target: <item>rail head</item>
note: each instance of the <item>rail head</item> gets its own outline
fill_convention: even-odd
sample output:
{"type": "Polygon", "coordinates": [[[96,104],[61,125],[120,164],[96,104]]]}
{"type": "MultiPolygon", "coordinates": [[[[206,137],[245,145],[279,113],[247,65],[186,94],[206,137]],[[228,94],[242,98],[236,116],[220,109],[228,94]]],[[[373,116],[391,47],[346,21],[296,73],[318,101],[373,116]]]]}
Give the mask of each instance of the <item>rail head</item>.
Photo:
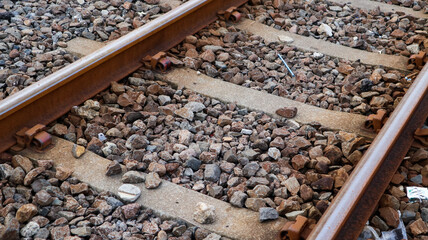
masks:
{"type": "Polygon", "coordinates": [[[416,129],[419,128],[428,117],[428,64],[426,64],[410,88],[379,133],[342,188],[309,236],[309,240],[321,239],[325,240],[334,239],[356,239],[374,210],[377,204],[410,147],[413,141],[413,135],[416,129]]]}
{"type": "Polygon", "coordinates": [[[108,87],[112,81],[117,81],[138,69],[142,64],[141,60],[148,55],[152,56],[159,52],[173,47],[182,41],[187,36],[193,34],[217,19],[219,11],[225,11],[229,8],[241,5],[248,0],[193,0],[185,3],[139,28],[116,40],[87,56],[67,66],[0,102],[0,152],[4,151],[17,142],[14,137],[15,133],[25,127],[31,127],[37,124],[48,124],[70,110],[72,106],[78,105],[108,87]]]}

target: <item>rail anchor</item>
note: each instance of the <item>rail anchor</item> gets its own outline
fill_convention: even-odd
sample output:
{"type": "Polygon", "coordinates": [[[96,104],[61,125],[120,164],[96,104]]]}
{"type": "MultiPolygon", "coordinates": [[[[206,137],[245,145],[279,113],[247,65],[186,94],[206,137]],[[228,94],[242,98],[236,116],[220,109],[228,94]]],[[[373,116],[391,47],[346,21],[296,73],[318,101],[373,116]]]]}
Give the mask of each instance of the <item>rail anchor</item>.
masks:
{"type": "Polygon", "coordinates": [[[410,67],[409,71],[415,68],[419,70],[421,70],[425,63],[428,62],[428,57],[426,52],[422,51],[421,51],[417,54],[411,55],[409,59],[408,60],[408,64],[410,67]]]}
{"type": "Polygon", "coordinates": [[[35,149],[37,151],[42,151],[47,149],[52,143],[52,138],[50,134],[45,131],[46,127],[44,126],[46,125],[38,124],[30,128],[25,127],[16,133],[15,136],[17,143],[16,145],[11,148],[11,150],[16,151],[20,151],[24,149],[25,148],[31,147],[35,149]]]}
{"type": "Polygon", "coordinates": [[[166,53],[164,52],[160,52],[152,56],[146,56],[143,60],[143,64],[144,62],[146,66],[151,68],[153,70],[159,70],[163,72],[167,71],[171,67],[172,63],[171,62],[167,57],[166,53]]]}
{"type": "Polygon", "coordinates": [[[241,19],[242,15],[241,14],[237,9],[236,7],[231,7],[229,8],[223,12],[224,11],[221,11],[217,14],[222,15],[224,15],[225,19],[229,21],[236,22],[237,22],[241,19]]]}
{"type": "Polygon", "coordinates": [[[386,116],[387,111],[383,109],[379,109],[377,112],[377,114],[372,114],[367,117],[364,126],[365,124],[365,128],[369,129],[373,129],[375,132],[379,132],[383,125],[384,125],[388,118],[386,116]]]}
{"type": "Polygon", "coordinates": [[[279,236],[278,235],[278,240],[284,240],[288,239],[293,240],[297,240],[306,239],[309,235],[312,230],[315,226],[315,223],[311,223],[310,220],[305,217],[301,216],[297,216],[296,221],[290,221],[285,224],[281,230],[279,236]]]}

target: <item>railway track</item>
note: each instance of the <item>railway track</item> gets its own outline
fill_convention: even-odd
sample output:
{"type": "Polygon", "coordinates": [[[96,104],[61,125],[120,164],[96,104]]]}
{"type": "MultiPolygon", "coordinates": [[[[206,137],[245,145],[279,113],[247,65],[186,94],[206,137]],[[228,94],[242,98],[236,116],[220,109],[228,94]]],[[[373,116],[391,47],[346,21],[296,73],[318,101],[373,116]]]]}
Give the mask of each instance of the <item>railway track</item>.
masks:
{"type": "MultiPolygon", "coordinates": [[[[142,237],[164,239],[168,236],[203,239],[213,232],[210,239],[218,239],[222,236],[238,239],[271,239],[279,235],[293,239],[356,239],[366,228],[366,222],[382,231],[398,228],[396,202],[407,201],[396,186],[407,184],[427,187],[426,150],[414,138],[428,117],[428,74],[426,65],[416,76],[418,64],[407,66],[410,50],[386,49],[391,55],[373,53],[382,46],[382,37],[367,38],[362,34],[354,37],[370,44],[364,44],[340,35],[311,28],[311,24],[293,16],[311,14],[312,25],[323,18],[312,12],[315,7],[330,19],[338,14],[357,9],[362,16],[379,14],[403,27],[408,17],[413,20],[410,30],[418,31],[409,43],[424,46],[426,39],[426,13],[376,3],[377,9],[361,0],[348,5],[339,0],[325,6],[309,4],[297,11],[293,10],[299,3],[270,2],[263,5],[258,1],[221,1],[193,0],[181,5],[106,45],[75,39],[66,45],[88,43],[91,47],[68,49],[71,54],[84,57],[0,101],[0,151],[13,152],[12,168],[2,164],[1,173],[4,199],[0,215],[4,218],[1,235],[16,237],[21,222],[21,236],[33,237],[44,226],[39,218],[29,222],[17,213],[14,217],[13,202],[18,213],[24,204],[31,202],[25,187],[17,188],[17,197],[10,186],[27,185],[36,193],[30,215],[37,214],[37,207],[52,204],[41,200],[49,195],[70,205],[74,194],[88,212],[75,214],[68,208],[55,212],[53,208],[45,208],[50,235],[56,240],[71,234],[83,238],[96,235],[113,239],[125,231],[128,237],[142,237]],[[135,201],[124,198],[120,173],[131,170],[134,178],[146,178],[145,184],[134,182],[141,194],[134,204],[118,205],[117,195],[125,203],[135,201]],[[367,115],[383,108],[390,115],[378,134],[364,128],[367,115]],[[195,208],[201,201],[215,207],[216,221],[208,223],[195,219],[195,208]],[[106,206],[115,206],[121,214],[113,216],[115,228],[108,221],[96,225],[97,218],[107,219],[112,210],[106,206]],[[60,179],[62,195],[38,186],[43,178],[49,179],[49,185],[58,187],[60,179]],[[295,18],[300,30],[291,30],[285,17],[295,18]],[[50,133],[66,139],[53,138],[38,124],[49,125],[50,133]],[[88,152],[77,158],[79,148],[75,143],[85,146],[88,152]],[[259,218],[274,219],[267,222],[259,222],[259,218]],[[404,81],[404,76],[412,76],[411,81],[404,81]],[[291,68],[289,73],[284,65],[285,61],[291,68]],[[139,177],[135,170],[147,173],[139,177]],[[168,223],[164,218],[179,219],[168,223]],[[86,219],[92,223],[76,224],[86,219]],[[137,218],[138,227],[130,221],[137,218]],[[47,146],[48,150],[34,150],[47,146]],[[277,54],[285,56],[282,62],[277,54]],[[15,175],[23,177],[20,182],[15,175]]],[[[424,217],[407,217],[409,235],[419,240],[428,231],[424,217]]],[[[10,153],[2,153],[2,161],[11,161],[10,153]]],[[[400,37],[390,35],[388,41],[400,41],[400,37]]],[[[365,26],[355,22],[361,34],[365,26]]],[[[415,211],[425,208],[422,202],[415,211]]],[[[404,211],[413,208],[397,206],[404,211]]]]}

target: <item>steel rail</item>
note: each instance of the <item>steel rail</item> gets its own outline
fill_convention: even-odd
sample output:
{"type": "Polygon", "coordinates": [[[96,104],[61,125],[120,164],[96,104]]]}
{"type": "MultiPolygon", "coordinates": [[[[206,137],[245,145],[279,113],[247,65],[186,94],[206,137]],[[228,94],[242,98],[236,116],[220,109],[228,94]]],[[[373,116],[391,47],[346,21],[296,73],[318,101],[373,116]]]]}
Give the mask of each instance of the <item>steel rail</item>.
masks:
{"type": "Polygon", "coordinates": [[[312,231],[308,239],[313,240],[317,239],[322,240],[339,239],[337,240],[357,239],[367,221],[374,211],[381,197],[401,163],[412,143],[415,130],[420,127],[428,116],[428,65],[427,63],[379,133],[352,173],[347,181],[312,231]]]}
{"type": "Polygon", "coordinates": [[[179,43],[187,36],[195,33],[215,20],[219,11],[223,11],[233,6],[240,6],[248,0],[191,0],[154,20],[118,39],[89,55],[48,76],[0,102],[0,153],[17,143],[13,135],[24,127],[31,127],[37,124],[48,124],[69,111],[72,107],[81,103],[109,86],[111,82],[119,80],[133,72],[143,65],[141,60],[148,55],[152,55],[173,47],[179,43]]]}

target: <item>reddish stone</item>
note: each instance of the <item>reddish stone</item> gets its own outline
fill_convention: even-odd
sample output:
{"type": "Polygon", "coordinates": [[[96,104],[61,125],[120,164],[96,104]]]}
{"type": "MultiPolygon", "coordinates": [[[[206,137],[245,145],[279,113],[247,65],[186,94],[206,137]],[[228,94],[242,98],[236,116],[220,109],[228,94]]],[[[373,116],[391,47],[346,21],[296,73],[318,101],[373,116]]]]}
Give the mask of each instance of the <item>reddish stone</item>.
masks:
{"type": "Polygon", "coordinates": [[[276,110],[276,114],[278,114],[280,116],[287,118],[294,118],[296,116],[297,112],[297,108],[295,107],[282,107],[284,108],[280,108],[276,110]]]}
{"type": "Polygon", "coordinates": [[[385,221],[387,224],[389,226],[393,228],[397,228],[399,223],[399,217],[398,212],[394,209],[390,207],[379,208],[380,215],[385,221]]]}

